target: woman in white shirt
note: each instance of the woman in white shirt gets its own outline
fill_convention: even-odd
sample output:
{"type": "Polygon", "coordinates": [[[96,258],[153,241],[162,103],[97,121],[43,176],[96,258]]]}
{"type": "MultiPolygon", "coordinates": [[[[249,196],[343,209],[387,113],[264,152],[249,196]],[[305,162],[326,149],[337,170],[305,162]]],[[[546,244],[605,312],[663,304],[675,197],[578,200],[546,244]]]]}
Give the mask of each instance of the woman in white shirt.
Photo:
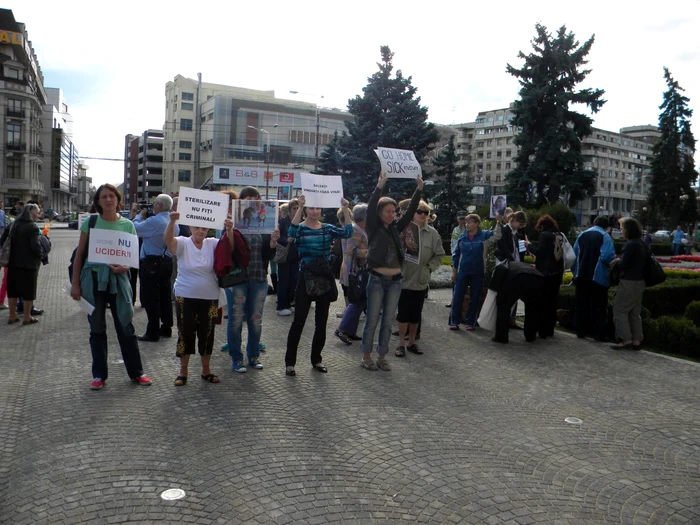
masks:
{"type": "MultiPolygon", "coordinates": [[[[176,356],[180,358],[181,367],[180,372],[175,381],[175,386],[183,386],[187,383],[189,358],[195,353],[195,341],[202,361],[202,379],[212,383],[220,382],[219,378],[211,372],[210,363],[214,341],[215,322],[218,314],[219,285],[214,270],[214,253],[218,240],[214,238],[207,238],[208,228],[191,227],[192,237],[174,237],[174,225],[181,215],[177,212],[170,212],[170,220],[163,237],[170,253],[178,257],[178,273],[174,286],[178,335],[176,350],[176,356]]],[[[226,229],[232,228],[232,221],[227,218],[226,229]]]]}

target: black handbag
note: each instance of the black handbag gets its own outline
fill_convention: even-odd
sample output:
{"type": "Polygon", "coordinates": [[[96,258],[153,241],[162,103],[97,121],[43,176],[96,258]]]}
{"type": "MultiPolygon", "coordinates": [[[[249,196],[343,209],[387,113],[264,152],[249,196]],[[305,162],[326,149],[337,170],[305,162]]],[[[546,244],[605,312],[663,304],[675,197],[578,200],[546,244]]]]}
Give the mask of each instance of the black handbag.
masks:
{"type": "Polygon", "coordinates": [[[302,269],[305,285],[306,294],[310,298],[317,298],[322,297],[329,293],[334,287],[334,280],[329,261],[323,256],[318,256],[308,262],[302,264],[302,269]]]}
{"type": "Polygon", "coordinates": [[[647,259],[644,271],[644,280],[647,287],[655,286],[655,285],[663,283],[666,279],[666,275],[659,263],[651,253],[649,253],[647,259]]]}
{"type": "Polygon", "coordinates": [[[353,256],[353,266],[351,270],[348,274],[348,299],[351,304],[363,304],[366,300],[366,290],[369,277],[369,271],[366,265],[359,265],[355,264],[356,259],[354,251],[353,256]]]}
{"type": "Polygon", "coordinates": [[[229,288],[237,285],[242,284],[248,281],[248,269],[239,267],[232,271],[228,274],[224,276],[219,276],[217,277],[220,288],[229,288]]]}

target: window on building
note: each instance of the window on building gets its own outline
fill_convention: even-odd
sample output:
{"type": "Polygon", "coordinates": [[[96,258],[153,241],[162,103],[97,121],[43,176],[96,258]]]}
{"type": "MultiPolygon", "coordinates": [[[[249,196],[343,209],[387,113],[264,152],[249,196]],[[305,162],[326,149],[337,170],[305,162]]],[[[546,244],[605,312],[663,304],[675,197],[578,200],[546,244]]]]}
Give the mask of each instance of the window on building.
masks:
{"type": "Polygon", "coordinates": [[[497,159],[501,159],[502,157],[502,151],[498,151],[496,155],[497,155],[496,157],[497,159]]]}
{"type": "Polygon", "coordinates": [[[492,158],[492,152],[488,151],[490,152],[487,152],[486,157],[488,159],[492,158]]]}
{"type": "Polygon", "coordinates": [[[181,182],[190,182],[191,176],[191,170],[178,170],[178,181],[181,182]]]}
{"type": "Polygon", "coordinates": [[[7,124],[7,146],[19,146],[21,142],[21,125],[17,124],[7,124]]]}
{"type": "Polygon", "coordinates": [[[16,68],[9,67],[5,67],[5,77],[12,79],[20,79],[20,70],[16,68]]]}
{"type": "Polygon", "coordinates": [[[181,119],[180,124],[180,130],[191,131],[192,131],[193,127],[193,120],[191,119],[181,119]]]}
{"type": "Polygon", "coordinates": [[[510,138],[506,138],[506,145],[507,145],[511,144],[511,140],[513,139],[510,138]]]}
{"type": "Polygon", "coordinates": [[[511,157],[511,150],[506,150],[506,157],[509,158],[511,157]]]}
{"type": "Polygon", "coordinates": [[[193,110],[193,103],[187,102],[181,102],[181,109],[184,110],[193,110]]]}
{"type": "Polygon", "coordinates": [[[214,113],[212,112],[207,115],[207,120],[213,120],[214,116],[214,113]]]}
{"type": "Polygon", "coordinates": [[[192,154],[190,153],[180,152],[179,155],[179,160],[184,161],[190,161],[192,158],[192,154]]]}
{"type": "Polygon", "coordinates": [[[498,115],[496,119],[498,121],[503,121],[504,119],[504,115],[498,115]]]}
{"type": "Polygon", "coordinates": [[[195,100],[194,99],[194,93],[182,92],[182,100],[191,101],[195,100]]]}
{"type": "Polygon", "coordinates": [[[486,140],[486,147],[491,147],[493,143],[493,139],[490,139],[486,140]]]}
{"type": "Polygon", "coordinates": [[[6,177],[13,179],[21,179],[20,170],[20,158],[11,157],[6,159],[6,177]]]}
{"type": "Polygon", "coordinates": [[[175,174],[174,170],[171,170],[171,183],[174,183],[175,181],[175,174]]]}
{"type": "Polygon", "coordinates": [[[506,162],[505,164],[505,168],[506,170],[510,170],[511,168],[511,164],[510,162],[506,162]]]}
{"type": "Polygon", "coordinates": [[[497,146],[501,146],[503,144],[503,140],[504,139],[500,138],[496,140],[496,144],[497,146]]]}
{"type": "Polygon", "coordinates": [[[22,108],[22,101],[20,100],[12,99],[8,99],[7,103],[9,112],[21,112],[22,108]]]}
{"type": "Polygon", "coordinates": [[[476,147],[479,148],[483,148],[484,146],[484,142],[482,141],[477,141],[476,143],[476,147]]]}
{"type": "Polygon", "coordinates": [[[496,170],[501,170],[501,163],[496,163],[496,170]]]}
{"type": "Polygon", "coordinates": [[[485,130],[484,129],[480,129],[476,131],[477,136],[478,135],[482,135],[485,134],[485,130]]]}
{"type": "Polygon", "coordinates": [[[501,177],[502,176],[498,175],[496,177],[496,182],[501,182],[501,177]]]}
{"type": "Polygon", "coordinates": [[[482,152],[478,152],[477,154],[477,158],[479,159],[483,159],[484,157],[484,153],[482,152]]]}
{"type": "Polygon", "coordinates": [[[485,122],[485,118],[477,118],[475,122],[478,123],[483,123],[485,122]]]}
{"type": "Polygon", "coordinates": [[[488,174],[485,178],[485,182],[489,182],[490,184],[491,180],[491,176],[489,175],[488,174]]]}
{"type": "Polygon", "coordinates": [[[486,171],[491,171],[491,163],[487,163],[486,166],[486,171]]]}
{"type": "Polygon", "coordinates": [[[179,147],[182,149],[192,149],[192,142],[190,141],[180,141],[179,143],[179,147]]]}
{"type": "Polygon", "coordinates": [[[207,99],[205,100],[209,100],[214,97],[211,95],[207,95],[207,99]]]}

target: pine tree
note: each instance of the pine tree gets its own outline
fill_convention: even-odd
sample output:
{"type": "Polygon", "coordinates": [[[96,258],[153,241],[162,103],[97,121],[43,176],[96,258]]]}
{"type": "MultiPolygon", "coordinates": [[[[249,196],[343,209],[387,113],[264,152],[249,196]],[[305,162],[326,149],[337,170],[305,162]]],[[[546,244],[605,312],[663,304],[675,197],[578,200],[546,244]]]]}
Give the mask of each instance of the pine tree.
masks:
{"type": "MultiPolygon", "coordinates": [[[[357,197],[362,200],[367,200],[372,191],[380,169],[380,164],[374,150],[378,147],[385,147],[412,150],[419,162],[423,163],[426,153],[438,140],[439,136],[434,124],[427,122],[427,108],[420,105],[421,99],[416,94],[417,90],[411,83],[412,77],[404,78],[401,70],[397,70],[393,77],[393,54],[388,46],[381,46],[382,63],[377,63],[379,70],[368,79],[368,83],[363,89],[363,96],[358,95],[348,101],[348,110],[355,119],[347,124],[348,132],[341,137],[339,149],[345,156],[344,168],[349,172],[344,178],[345,193],[348,198],[357,197]]],[[[389,182],[391,193],[399,190],[398,197],[405,197],[404,190],[412,192],[415,186],[413,181],[402,183],[397,179],[389,182]]]]}
{"type": "Polygon", "coordinates": [[[670,221],[669,227],[674,228],[683,220],[692,221],[696,219],[697,209],[695,202],[695,193],[691,187],[697,176],[694,167],[695,140],[692,132],[690,119],[694,113],[688,106],[689,98],[681,94],[684,90],[673,78],[668,69],[664,67],[664,75],[668,89],[664,94],[663,102],[660,106],[659,127],[661,138],[654,146],[651,164],[652,176],[649,199],[655,208],[670,221]],[[689,196],[682,205],[680,198],[683,195],[689,196]]]}
{"type": "Polygon", "coordinates": [[[506,192],[510,203],[540,206],[546,203],[556,203],[563,194],[568,196],[568,205],[573,206],[587,195],[594,194],[596,172],[585,168],[581,151],[581,140],[592,133],[592,118],[569,109],[571,104],[583,104],[596,114],[606,101],[602,97],[605,91],[598,89],[575,89],[591,71],[580,68],[588,63],[586,59],[594,41],[594,35],[581,46],[574,35],[562,25],[554,39],[545,26],[538,23],[536,27],[537,35],[532,42],[533,53],[526,55],[521,51],[517,56],[526,61],[519,70],[507,64],[507,72],[518,78],[521,86],[520,99],[515,102],[511,124],[520,130],[513,141],[519,149],[515,158],[516,166],[507,176],[506,192]]]}
{"type": "Polygon", "coordinates": [[[319,158],[318,169],[313,171],[313,173],[324,174],[342,174],[344,170],[345,154],[342,154],[339,150],[340,137],[336,131],[332,140],[325,146],[324,150],[320,153],[319,158]]]}
{"type": "Polygon", "coordinates": [[[468,164],[458,165],[459,157],[456,152],[454,135],[452,135],[447,145],[433,160],[433,166],[437,167],[431,177],[434,182],[433,186],[428,186],[427,192],[438,218],[438,228],[444,235],[448,235],[455,216],[458,211],[466,209],[469,202],[470,195],[469,191],[470,187],[467,177],[459,175],[468,171],[468,164]]]}

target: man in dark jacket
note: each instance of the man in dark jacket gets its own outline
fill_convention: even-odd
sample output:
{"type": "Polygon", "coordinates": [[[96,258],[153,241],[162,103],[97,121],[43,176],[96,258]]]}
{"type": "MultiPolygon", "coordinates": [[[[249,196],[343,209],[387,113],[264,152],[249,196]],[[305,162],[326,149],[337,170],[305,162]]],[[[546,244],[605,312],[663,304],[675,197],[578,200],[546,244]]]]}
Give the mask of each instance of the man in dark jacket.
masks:
{"type": "Polygon", "coordinates": [[[492,341],[502,343],[508,343],[508,336],[511,309],[518,300],[522,300],[525,304],[525,319],[524,332],[527,342],[534,342],[539,327],[540,299],[544,282],[544,276],[529,264],[520,262],[510,262],[507,274],[497,292],[497,319],[495,336],[492,341]]]}

